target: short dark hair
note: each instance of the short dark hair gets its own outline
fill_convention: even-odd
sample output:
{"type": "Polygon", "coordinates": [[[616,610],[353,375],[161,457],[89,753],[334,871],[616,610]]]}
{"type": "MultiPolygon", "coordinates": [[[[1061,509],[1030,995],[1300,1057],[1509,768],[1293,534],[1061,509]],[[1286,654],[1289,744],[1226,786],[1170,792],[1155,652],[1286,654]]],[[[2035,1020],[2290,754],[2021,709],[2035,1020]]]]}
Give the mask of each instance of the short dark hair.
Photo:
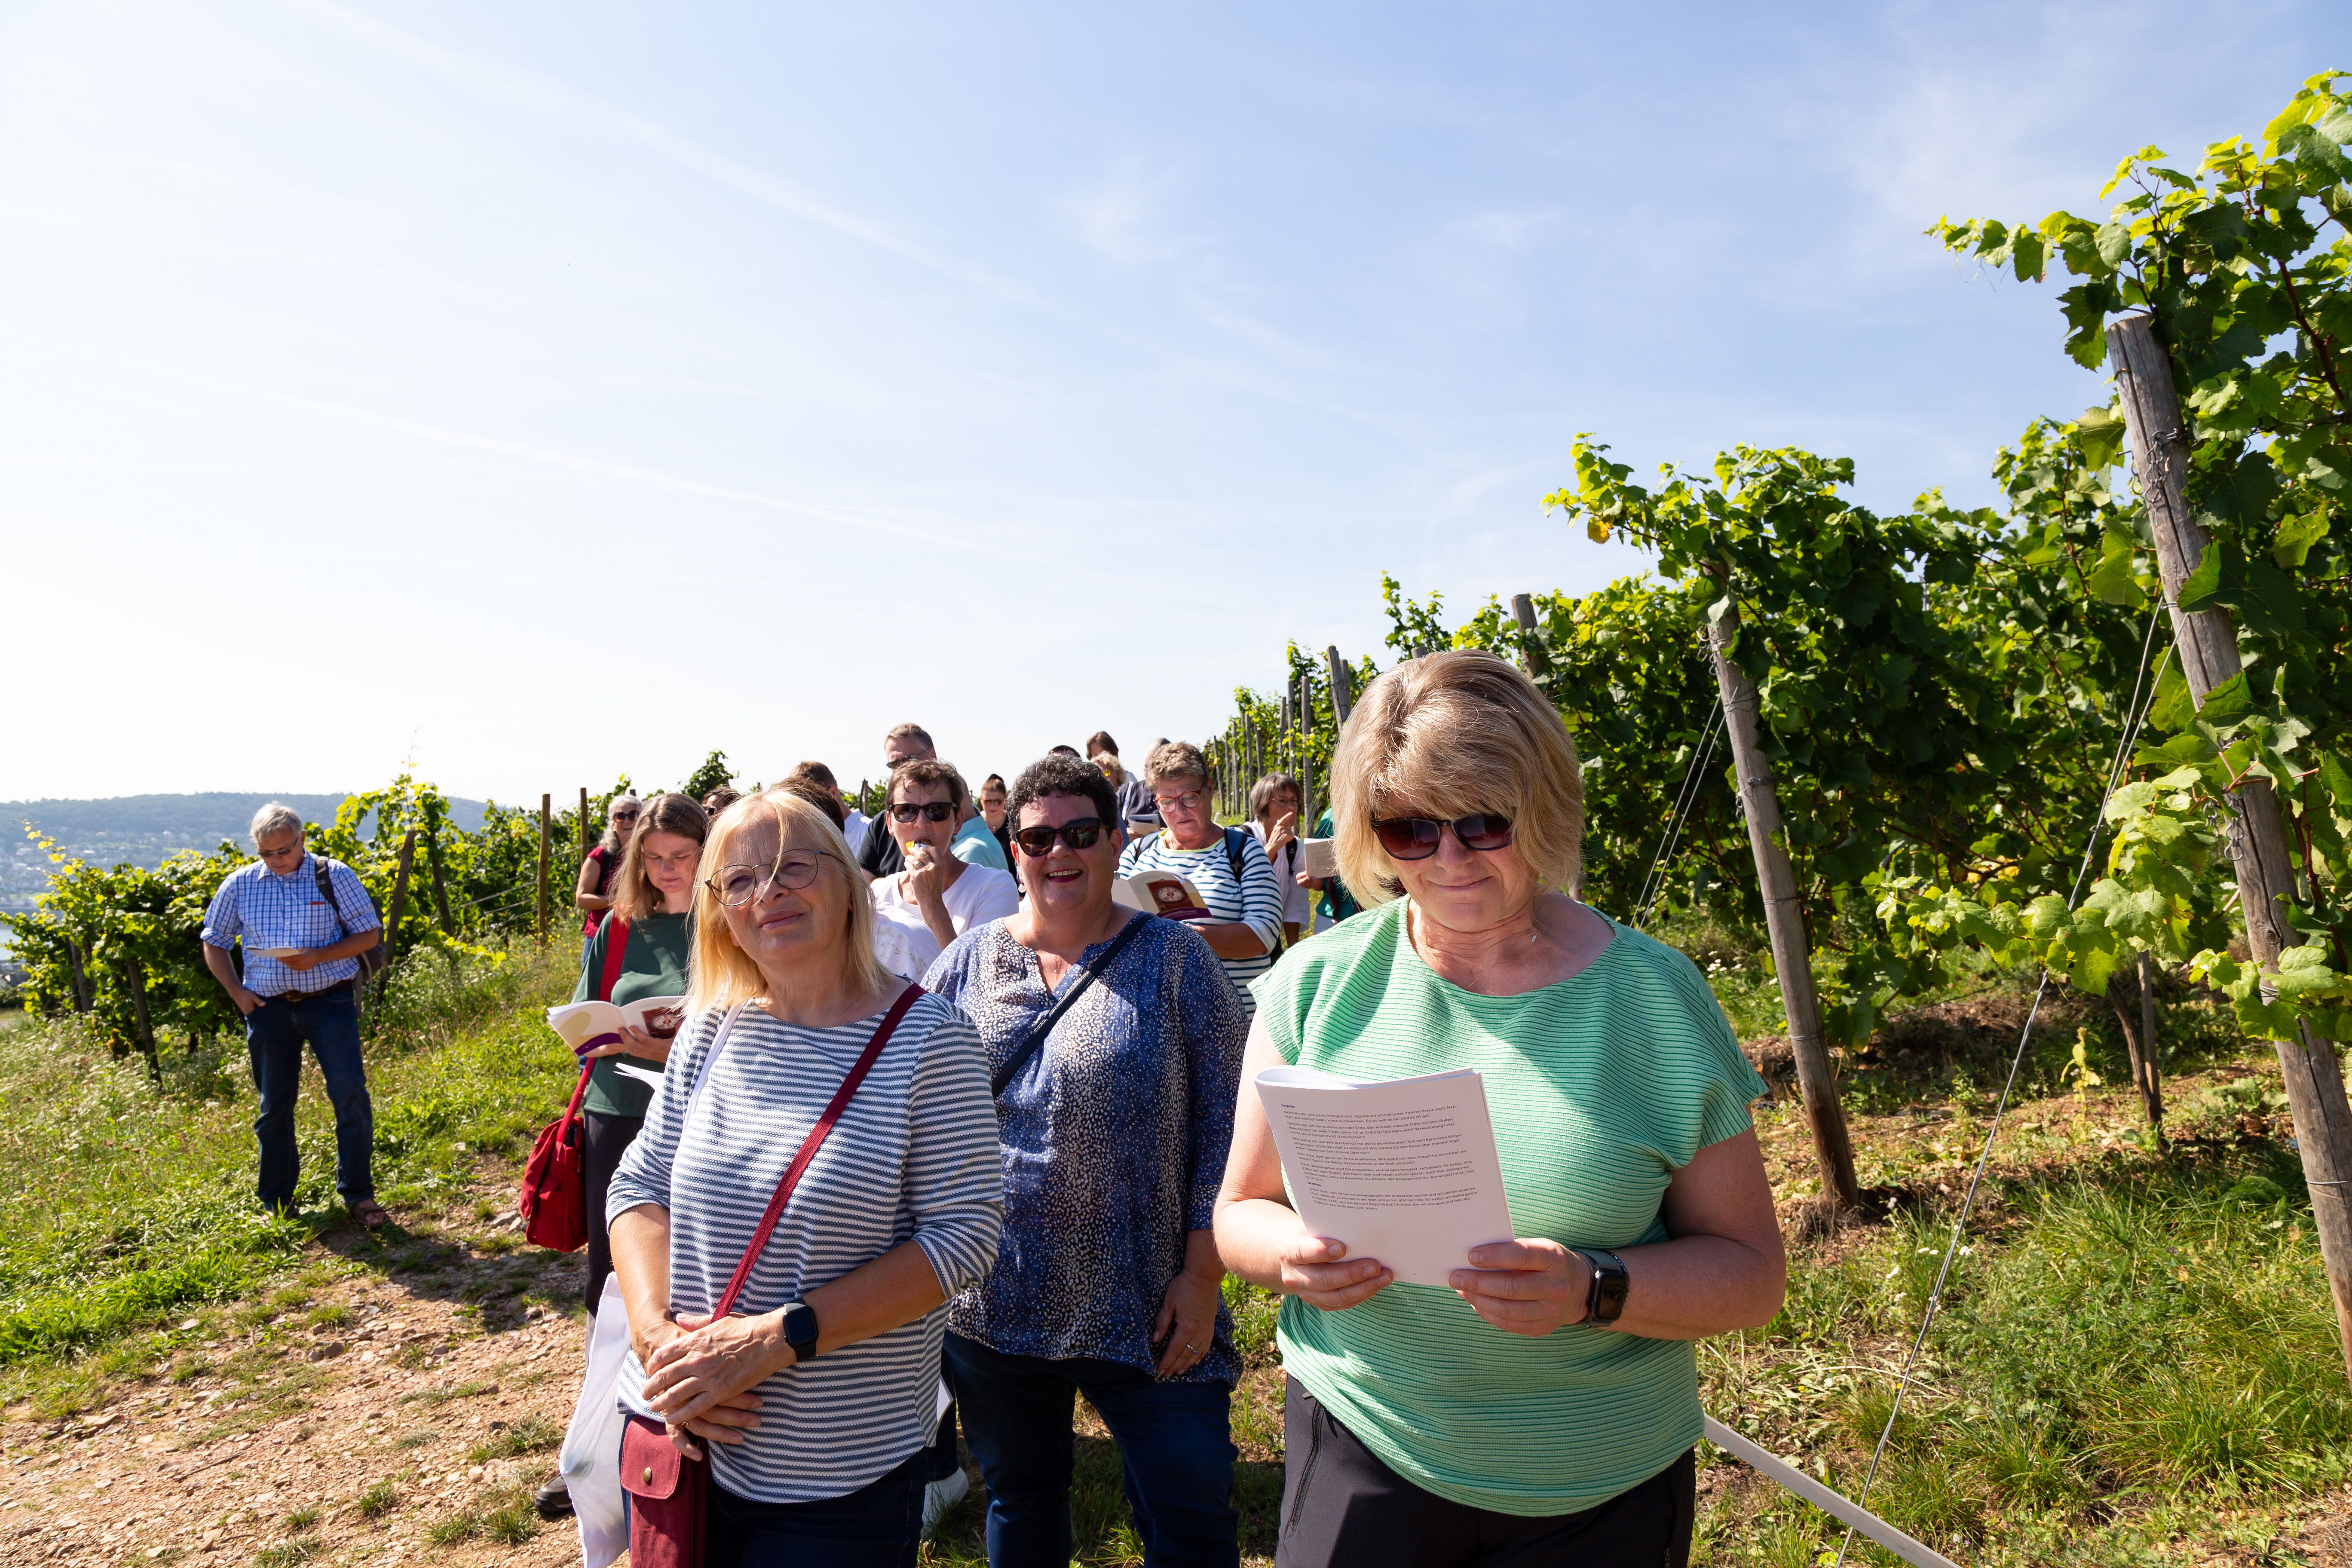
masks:
{"type": "Polygon", "coordinates": [[[895,726],[886,733],[886,742],[902,739],[912,739],[918,741],[928,751],[936,751],[935,743],[929,731],[919,725],[912,722],[905,722],[895,726]]]}
{"type": "Polygon", "coordinates": [[[898,784],[935,785],[943,784],[949,789],[950,803],[961,810],[967,797],[966,785],[958,770],[949,763],[929,758],[908,759],[893,769],[886,786],[885,803],[892,802],[898,784]]]}
{"type": "Polygon", "coordinates": [[[1117,797],[1100,769],[1076,757],[1050,754],[1022,771],[1005,803],[1008,818],[1017,832],[1024,806],[1045,796],[1082,796],[1095,804],[1098,818],[1108,829],[1120,826],[1117,797]]]}
{"type": "Polygon", "coordinates": [[[804,761],[796,765],[790,776],[814,780],[826,789],[837,791],[839,786],[835,773],[826,764],[816,761],[804,761]]]}
{"type": "Polygon", "coordinates": [[[845,830],[846,817],[838,791],[809,773],[797,771],[774,787],[808,802],[823,813],[837,830],[845,830]]]}
{"type": "Polygon", "coordinates": [[[1117,743],[1107,731],[1098,731],[1089,737],[1086,743],[1087,754],[1090,757],[1098,752],[1108,752],[1115,756],[1120,753],[1117,743]]]}
{"type": "Polygon", "coordinates": [[[1076,749],[1065,744],[1052,747],[1047,754],[1075,759],[1078,759],[1080,755],[1076,749]]]}

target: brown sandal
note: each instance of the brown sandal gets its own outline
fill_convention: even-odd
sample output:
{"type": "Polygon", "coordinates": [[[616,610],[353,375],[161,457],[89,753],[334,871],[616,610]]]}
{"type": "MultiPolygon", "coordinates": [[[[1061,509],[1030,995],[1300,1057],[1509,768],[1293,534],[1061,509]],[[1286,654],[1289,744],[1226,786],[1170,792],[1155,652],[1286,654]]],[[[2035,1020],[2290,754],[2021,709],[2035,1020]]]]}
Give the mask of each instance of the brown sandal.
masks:
{"type": "Polygon", "coordinates": [[[392,1217],[381,1204],[371,1198],[347,1205],[352,1217],[364,1227],[371,1230],[379,1229],[389,1224],[392,1217]]]}

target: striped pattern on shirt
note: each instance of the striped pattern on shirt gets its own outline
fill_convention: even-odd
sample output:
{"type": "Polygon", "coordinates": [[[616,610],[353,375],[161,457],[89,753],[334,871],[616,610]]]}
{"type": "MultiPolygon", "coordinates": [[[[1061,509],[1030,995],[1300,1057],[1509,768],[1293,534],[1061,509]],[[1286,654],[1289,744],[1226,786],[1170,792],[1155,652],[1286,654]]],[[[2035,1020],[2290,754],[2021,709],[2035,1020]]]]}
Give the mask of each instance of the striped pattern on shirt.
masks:
{"type": "MultiPolygon", "coordinates": [[[[988,1273],[997,1250],[1003,1209],[995,1113],[977,1035],[955,1010],[929,994],[915,1002],[802,1179],[736,1304],[740,1315],[765,1314],[913,1239],[924,1251],[949,1299],[988,1273]]],[[[609,1191],[608,1218],[646,1203],[668,1210],[672,1306],[683,1313],[709,1311],[739,1262],[785,1168],[878,1026],[882,1014],[829,1030],[796,1027],[749,1006],[740,1010],[715,1061],[709,1060],[721,1015],[712,1011],[691,1019],[609,1191]]],[[[734,1496],[780,1504],[837,1498],[877,1480],[929,1441],[935,1428],[945,1307],[898,1328],[776,1373],[759,1385],[761,1422],[740,1445],[711,1444],[714,1479],[734,1496]]],[[[623,1406],[645,1415],[643,1368],[633,1351],[620,1375],[623,1406]]]]}
{"type": "MultiPolygon", "coordinates": [[[[1307,940],[1260,985],[1260,1016],[1284,1061],[1373,1081],[1472,1067],[1482,1074],[1515,1236],[1611,1250],[1667,1239],[1660,1204],[1672,1179],[1701,1149],[1749,1130],[1748,1102],[1766,1092],[1697,969],[1679,952],[1612,921],[1610,944],[1580,973],[1522,995],[1485,995],[1451,984],[1423,963],[1407,933],[1410,901],[1397,900],[1307,940]]],[[[1454,1502],[1517,1516],[1558,1515],[1592,1508],[1663,1469],[1698,1439],[1702,1421],[1694,1344],[1571,1325],[1539,1338],[1512,1334],[1486,1323],[1449,1289],[1398,1282],[1347,1311],[1325,1312],[1286,1297],[1277,1322],[1284,1365],[1358,1439],[1412,1483],[1454,1502]]]]}
{"type": "Polygon", "coordinates": [[[1283,899],[1273,868],[1255,840],[1244,840],[1241,846],[1242,877],[1236,881],[1222,837],[1204,849],[1188,851],[1175,847],[1164,831],[1128,846],[1121,858],[1119,874],[1129,877],[1146,871],[1169,871],[1187,878],[1199,891],[1213,919],[1205,923],[1247,924],[1265,943],[1265,952],[1248,959],[1220,958],[1249,1012],[1255,1008],[1249,983],[1273,968],[1281,938],[1283,899]]]}
{"type": "Polygon", "coordinates": [[[258,859],[233,872],[222,881],[207,907],[200,937],[206,944],[226,950],[241,940],[244,947],[243,984],[262,996],[315,993],[355,977],[359,961],[350,957],[334,959],[299,972],[263,953],[264,949],[286,947],[317,950],[381,925],[356,872],[340,861],[323,858],[336,902],[331,906],[319,896],[315,870],[323,858],[306,853],[294,870],[281,878],[258,859]]]}

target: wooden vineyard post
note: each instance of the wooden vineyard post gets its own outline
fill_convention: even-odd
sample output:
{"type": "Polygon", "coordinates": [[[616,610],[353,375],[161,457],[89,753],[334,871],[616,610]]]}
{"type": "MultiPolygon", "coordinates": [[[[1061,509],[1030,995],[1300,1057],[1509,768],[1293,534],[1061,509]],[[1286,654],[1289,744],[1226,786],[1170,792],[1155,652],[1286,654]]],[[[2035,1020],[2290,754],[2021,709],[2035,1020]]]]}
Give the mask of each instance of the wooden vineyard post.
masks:
{"type": "MultiPolygon", "coordinates": [[[[394,956],[394,948],[404,906],[418,830],[412,826],[404,834],[398,858],[394,893],[386,918],[383,934],[387,962],[394,956]]],[[[381,995],[389,977],[389,971],[378,984],[378,994],[381,995]]]]}
{"type": "Polygon", "coordinates": [[[148,1066],[152,1081],[160,1082],[160,1068],[154,1035],[150,1017],[142,969],[135,956],[125,954],[123,963],[128,989],[132,1005],[136,1042],[148,1066]]]}
{"type": "Polygon", "coordinates": [[[456,933],[446,896],[443,863],[438,847],[436,832],[429,828],[425,835],[426,856],[431,882],[431,889],[439,928],[445,935],[454,938],[456,933]]]}
{"type": "Polygon", "coordinates": [[[547,933],[549,912],[548,887],[551,831],[551,795],[543,793],[541,816],[536,891],[536,927],[539,937],[543,940],[547,933]]]}
{"type": "Polygon", "coordinates": [[[1542,643],[1530,595],[1525,593],[1513,595],[1511,605],[1514,617],[1521,632],[1524,669],[1537,683],[1548,690],[1551,670],[1547,651],[1542,643]]]}
{"type": "Polygon", "coordinates": [[[1295,826],[1298,837],[1301,840],[1311,835],[1318,817],[1315,810],[1314,767],[1308,742],[1315,731],[1314,700],[1310,678],[1302,673],[1297,683],[1299,697],[1297,707],[1298,725],[1297,750],[1297,773],[1300,782],[1298,820],[1295,826]]]}
{"type": "Polygon", "coordinates": [[[1325,657],[1329,675],[1329,681],[1336,727],[1343,731],[1352,710],[1353,698],[1350,669],[1341,658],[1335,645],[1327,647],[1325,657]]]}
{"type": "Polygon", "coordinates": [[[68,937],[66,942],[73,1008],[77,1013],[87,1014],[90,1012],[93,1005],[91,988],[84,965],[82,949],[68,937]]]}
{"type": "MultiPolygon", "coordinates": [[[[2187,505],[2184,485],[2188,443],[2168,353],[2156,338],[2152,317],[2136,314],[2108,324],[2106,335],[2183,673],[2194,700],[2201,707],[2210,691],[2242,669],[2233,625],[2221,609],[2189,611],[2178,607],[2182,584],[2201,562],[2209,541],[2187,505]]],[[[2334,1044],[2314,1034],[2307,1026],[2299,1026],[2296,1038],[2275,1042],[2347,1367],[2352,1374],[2352,1117],[2334,1044]]],[[[2280,806],[2268,778],[2247,778],[2228,797],[2227,846],[2235,869],[2239,905],[2252,957],[2265,973],[2276,973],[2284,950],[2303,943],[2304,936],[2287,922],[2281,902],[2293,897],[2293,870],[2280,806]]]]}
{"type": "Polygon", "coordinates": [[[1759,742],[1758,692],[1752,680],[1729,654],[1738,624],[1735,606],[1710,628],[1709,647],[1728,732],[1803,1104],[1822,1175],[1823,1194],[1840,1212],[1859,1206],[1860,1194],[1851,1142],[1826,1047],[1818,998],[1810,964],[1810,942],[1790,859],[1780,837],[1782,827],[1772,775],[1759,742]]]}

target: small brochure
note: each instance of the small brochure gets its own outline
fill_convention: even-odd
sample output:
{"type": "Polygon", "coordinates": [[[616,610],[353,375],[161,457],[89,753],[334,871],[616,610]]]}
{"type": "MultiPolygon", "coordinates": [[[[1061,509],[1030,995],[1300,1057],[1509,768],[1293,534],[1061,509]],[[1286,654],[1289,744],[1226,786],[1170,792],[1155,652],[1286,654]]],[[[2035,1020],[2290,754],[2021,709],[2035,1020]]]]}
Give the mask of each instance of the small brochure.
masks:
{"type": "Polygon", "coordinates": [[[684,1022],[682,995],[644,997],[621,1006],[599,1000],[548,1008],[548,1022],[577,1055],[583,1056],[600,1046],[618,1042],[625,1024],[658,1038],[673,1038],[684,1022]]]}
{"type": "Polygon", "coordinates": [[[1298,869],[1302,873],[1317,879],[1328,879],[1338,875],[1334,839],[1308,837],[1301,840],[1301,857],[1298,869]]]}
{"type": "Polygon", "coordinates": [[[1207,919],[1211,913],[1197,888],[1182,876],[1171,870],[1144,871],[1115,881],[1112,891],[1115,903],[1176,920],[1207,919]]]}
{"type": "Polygon", "coordinates": [[[1388,1267],[1399,1281],[1445,1288],[1452,1270],[1466,1267],[1470,1247],[1514,1236],[1481,1075],[1473,1068],[1390,1081],[1359,1082],[1309,1068],[1282,1066],[1262,1070],[1254,1079],[1276,1142],[1292,1203],[1310,1233],[1343,1241],[1350,1258],[1373,1258],[1388,1267]]]}

